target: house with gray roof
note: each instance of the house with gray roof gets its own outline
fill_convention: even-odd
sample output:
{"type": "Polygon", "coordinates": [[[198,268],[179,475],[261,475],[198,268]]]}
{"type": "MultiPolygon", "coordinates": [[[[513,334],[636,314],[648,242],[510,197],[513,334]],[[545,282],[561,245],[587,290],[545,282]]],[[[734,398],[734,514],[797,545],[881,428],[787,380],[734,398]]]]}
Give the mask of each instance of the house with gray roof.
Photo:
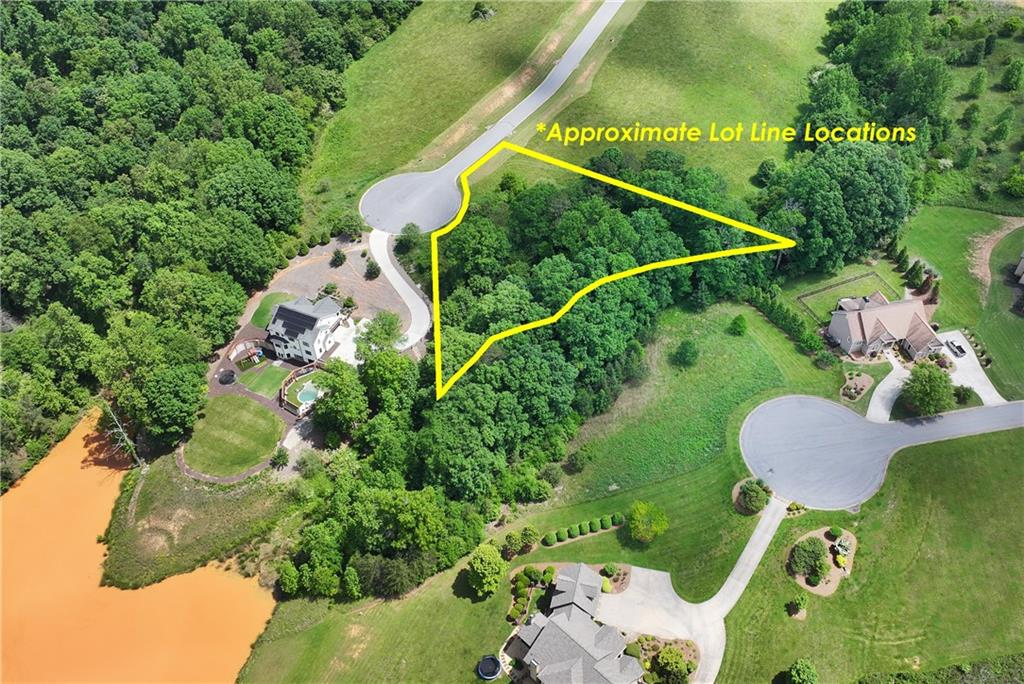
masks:
{"type": "Polygon", "coordinates": [[[272,311],[267,340],[273,347],[275,354],[282,359],[292,359],[307,363],[311,363],[327,353],[335,345],[338,332],[342,322],[342,309],[333,298],[326,297],[314,302],[301,297],[292,301],[276,305],[272,311]]]}
{"type": "Polygon", "coordinates": [[[907,299],[890,302],[881,292],[877,291],[865,297],[839,299],[827,332],[847,354],[854,355],[874,355],[883,350],[898,345],[913,360],[942,349],[942,344],[928,322],[926,311],[921,299],[907,299]]]}
{"type": "Polygon", "coordinates": [[[615,628],[595,622],[594,616],[601,591],[601,578],[595,571],[583,564],[578,564],[559,572],[554,588],[548,615],[536,614],[516,633],[527,649],[522,661],[528,666],[532,678],[542,684],[634,684],[642,679],[644,672],[638,659],[623,654],[626,644],[622,636],[615,628]]]}

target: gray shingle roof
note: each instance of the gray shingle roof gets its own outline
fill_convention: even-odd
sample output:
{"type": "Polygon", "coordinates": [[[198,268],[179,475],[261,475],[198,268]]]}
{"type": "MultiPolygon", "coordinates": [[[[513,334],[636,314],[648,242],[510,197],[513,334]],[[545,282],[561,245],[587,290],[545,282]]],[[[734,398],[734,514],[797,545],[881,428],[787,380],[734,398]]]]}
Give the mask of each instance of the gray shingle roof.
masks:
{"type": "Polygon", "coordinates": [[[596,602],[601,590],[602,579],[595,571],[581,563],[559,572],[550,605],[552,609],[570,605],[575,605],[591,616],[595,615],[596,602]]]}

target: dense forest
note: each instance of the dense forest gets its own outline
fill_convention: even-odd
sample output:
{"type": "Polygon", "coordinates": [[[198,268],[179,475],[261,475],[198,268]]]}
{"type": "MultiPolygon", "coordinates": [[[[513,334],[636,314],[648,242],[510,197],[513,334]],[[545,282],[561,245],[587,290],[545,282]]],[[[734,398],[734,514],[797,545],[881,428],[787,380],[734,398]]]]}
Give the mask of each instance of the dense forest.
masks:
{"type": "Polygon", "coordinates": [[[202,4],[134,2],[11,2],[1,5],[0,147],[0,275],[3,281],[3,330],[2,359],[3,484],[5,488],[72,426],[81,407],[101,389],[138,437],[158,447],[174,444],[190,429],[204,401],[206,356],[231,337],[249,290],[262,287],[296,249],[300,215],[296,176],[308,158],[315,122],[345,104],[343,70],[389,34],[413,8],[415,2],[211,2],[202,4]]]}

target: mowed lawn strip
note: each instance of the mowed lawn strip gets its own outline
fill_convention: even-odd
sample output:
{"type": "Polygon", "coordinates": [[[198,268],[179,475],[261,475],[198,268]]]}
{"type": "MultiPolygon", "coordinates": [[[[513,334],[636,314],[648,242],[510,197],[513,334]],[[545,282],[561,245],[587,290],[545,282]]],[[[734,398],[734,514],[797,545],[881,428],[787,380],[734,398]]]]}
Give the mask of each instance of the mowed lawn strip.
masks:
{"type": "Polygon", "coordinates": [[[275,398],[283,382],[290,372],[289,368],[274,365],[267,360],[259,365],[244,371],[238,376],[238,381],[251,391],[267,398],[275,398]]]}
{"type": "Polygon", "coordinates": [[[238,474],[268,458],[281,436],[284,426],[283,421],[267,408],[250,399],[241,396],[221,395],[210,399],[184,450],[184,457],[187,464],[199,471],[214,476],[228,476],[238,474]]]}
{"type": "Polygon", "coordinates": [[[261,299],[257,309],[253,314],[250,321],[252,325],[262,328],[266,328],[270,324],[272,308],[276,305],[296,298],[291,293],[279,292],[273,292],[264,295],[261,299]]]}
{"type": "Polygon", "coordinates": [[[878,289],[890,300],[903,299],[904,287],[902,276],[891,262],[883,259],[873,263],[855,263],[847,265],[836,274],[826,275],[814,273],[790,279],[782,286],[782,295],[787,304],[803,316],[809,325],[819,326],[828,323],[839,298],[870,295],[878,289]]]}
{"type": "MultiPolygon", "coordinates": [[[[558,142],[545,142],[543,134],[535,135],[526,146],[581,164],[607,147],[618,146],[628,153],[641,154],[647,149],[667,145],[685,154],[691,164],[711,167],[723,175],[733,191],[741,193],[753,190],[750,180],[760,162],[769,157],[781,161],[786,153],[786,142],[722,144],[706,142],[710,123],[729,127],[741,122],[748,132],[752,123],[764,121],[776,127],[795,124],[798,103],[806,99],[806,77],[811,68],[826,61],[815,49],[825,31],[825,14],[832,3],[696,2],[647,2],[594,77],[591,91],[551,118],[564,126],[631,126],[637,121],[646,126],[672,127],[684,123],[702,128],[706,141],[695,143],[597,143],[564,147],[558,142]]],[[[537,173],[538,169],[522,162],[508,165],[524,174],[537,173]]]]}
{"type": "Polygon", "coordinates": [[[903,243],[906,247],[912,264],[914,258],[921,258],[938,271],[942,279],[940,302],[934,317],[945,329],[976,325],[982,313],[982,283],[970,273],[970,255],[972,251],[972,238],[997,231],[1002,226],[999,217],[989,213],[953,207],[923,207],[907,226],[903,243]]]}
{"type": "Polygon", "coordinates": [[[917,447],[898,452],[889,467],[885,485],[858,513],[813,513],[784,523],[740,601],[727,620],[728,643],[720,678],[724,681],[770,681],[799,657],[811,657],[823,681],[852,681],[867,673],[933,668],[1024,651],[1024,566],[1019,561],[1024,550],[1024,537],[1012,533],[1024,515],[1024,501],[1018,493],[1024,465],[1018,454],[1024,430],[1013,430],[917,447]],[[809,595],[808,618],[803,622],[786,617],[785,604],[801,592],[784,570],[788,548],[801,535],[816,528],[836,524],[853,531],[859,540],[854,572],[829,599],[809,595]]]}
{"type": "Polygon", "coordinates": [[[993,278],[987,301],[980,320],[975,329],[993,359],[993,364],[988,370],[988,374],[993,383],[1006,399],[1024,399],[1024,315],[1013,311],[1014,298],[1023,296],[1022,287],[1012,275],[1012,268],[1019,263],[1024,247],[1024,227],[1003,238],[993,251],[990,262],[993,278]]]}
{"type": "Polygon", "coordinates": [[[351,197],[354,209],[359,193],[375,180],[414,160],[425,147],[525,62],[544,37],[573,6],[563,2],[497,2],[490,3],[497,13],[487,21],[469,21],[474,2],[447,2],[425,3],[416,8],[391,36],[345,70],[347,105],[329,121],[318,140],[312,161],[302,179],[302,193],[307,199],[319,194],[318,202],[351,197]]]}

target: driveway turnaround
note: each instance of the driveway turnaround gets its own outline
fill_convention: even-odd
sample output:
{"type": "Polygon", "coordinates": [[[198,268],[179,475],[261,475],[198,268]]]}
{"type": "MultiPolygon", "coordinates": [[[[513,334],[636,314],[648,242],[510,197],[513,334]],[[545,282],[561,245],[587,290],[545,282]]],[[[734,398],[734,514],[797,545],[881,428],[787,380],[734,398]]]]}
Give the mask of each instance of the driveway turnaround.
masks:
{"type": "Polygon", "coordinates": [[[624,0],[606,0],[604,2],[539,86],[494,124],[439,169],[429,172],[404,173],[384,179],[369,188],[360,201],[359,208],[365,222],[376,229],[398,234],[407,223],[414,223],[424,232],[433,231],[449,222],[456,214],[461,204],[462,194],[456,183],[459,175],[510,134],[557,92],[577,67],[623,4],[624,0]]]}
{"type": "Polygon", "coordinates": [[[901,392],[903,383],[909,377],[910,373],[900,362],[892,350],[887,349],[884,353],[892,368],[891,372],[881,380],[871,396],[866,415],[866,420],[877,423],[890,423],[890,416],[893,408],[901,392]]]}
{"type": "Polygon", "coordinates": [[[872,496],[882,485],[888,463],[894,452],[908,446],[1013,428],[1024,427],[1024,401],[955,411],[932,417],[880,424],[867,421],[852,411],[833,402],[809,396],[786,396],[761,404],[746,418],[740,433],[741,452],[751,472],[766,481],[780,497],[802,503],[811,508],[830,510],[854,508],[872,496]]]}
{"type": "Polygon", "coordinates": [[[697,644],[700,655],[699,665],[692,681],[704,684],[714,682],[722,663],[726,642],[725,617],[739,599],[762,558],[785,514],[786,502],[773,497],[763,512],[755,530],[722,588],[710,600],[697,604],[689,603],[676,595],[669,573],[636,567],[632,568],[628,587],[621,594],[602,594],[597,606],[597,620],[629,633],[647,634],[670,639],[691,639],[697,644]]]}
{"type": "Polygon", "coordinates": [[[984,371],[977,357],[971,344],[959,330],[937,334],[939,338],[944,344],[948,341],[952,341],[960,345],[967,353],[962,357],[958,358],[953,355],[947,346],[943,346],[943,353],[954,362],[954,370],[950,375],[954,384],[968,386],[976,392],[984,405],[997,405],[1006,403],[984,371]]]}
{"type": "Polygon", "coordinates": [[[409,281],[402,270],[396,265],[388,243],[389,233],[378,230],[371,230],[369,240],[370,253],[381,268],[383,274],[394,288],[410,311],[410,325],[404,332],[404,340],[397,346],[400,351],[410,348],[425,337],[431,326],[431,312],[421,293],[409,281]]]}

